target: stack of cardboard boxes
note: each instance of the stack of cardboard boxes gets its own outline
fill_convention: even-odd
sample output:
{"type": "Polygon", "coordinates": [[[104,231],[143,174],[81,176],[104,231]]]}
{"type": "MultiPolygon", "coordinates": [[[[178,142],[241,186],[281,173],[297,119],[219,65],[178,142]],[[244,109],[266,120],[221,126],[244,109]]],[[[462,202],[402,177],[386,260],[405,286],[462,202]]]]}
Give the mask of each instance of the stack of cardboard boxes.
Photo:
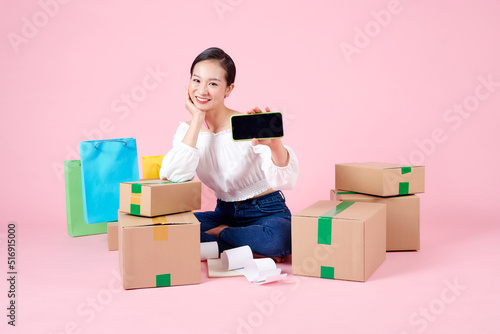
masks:
{"type": "Polygon", "coordinates": [[[120,265],[124,288],[129,289],[194,284],[200,283],[201,278],[200,267],[200,224],[191,210],[199,210],[201,206],[201,183],[197,181],[191,181],[180,183],[174,183],[164,180],[153,179],[136,182],[120,183],[120,207],[118,217],[118,224],[108,224],[108,249],[114,249],[118,248],[120,265]]]}
{"type": "Polygon", "coordinates": [[[336,165],[335,174],[336,189],[331,190],[330,201],[320,201],[292,216],[292,274],[326,278],[365,281],[382,264],[386,256],[386,251],[420,250],[420,206],[419,197],[413,194],[424,192],[424,167],[379,163],[349,163],[336,165]]]}
{"type": "MultiPolygon", "coordinates": [[[[387,251],[420,250],[420,199],[415,193],[424,193],[424,167],[377,163],[350,163],[336,165],[335,172],[336,189],[331,189],[330,200],[319,201],[292,216],[292,274],[307,276],[357,281],[366,281],[385,260],[387,251]]],[[[120,184],[120,209],[118,222],[108,224],[108,245],[110,250],[118,248],[124,289],[128,289],[200,283],[200,264],[199,223],[191,210],[201,209],[201,183],[196,181],[176,183],[154,179],[120,184]]]]}

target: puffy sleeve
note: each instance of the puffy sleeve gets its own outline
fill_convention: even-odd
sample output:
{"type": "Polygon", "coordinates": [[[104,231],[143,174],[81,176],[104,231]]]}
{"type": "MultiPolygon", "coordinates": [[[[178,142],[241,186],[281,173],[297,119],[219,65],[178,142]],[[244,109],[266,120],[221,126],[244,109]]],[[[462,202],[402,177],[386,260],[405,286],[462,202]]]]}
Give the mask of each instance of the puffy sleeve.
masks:
{"type": "Polygon", "coordinates": [[[287,166],[282,167],[276,166],[273,162],[270,147],[263,145],[257,145],[253,147],[255,153],[260,155],[262,162],[262,169],[269,184],[274,190],[289,190],[294,188],[298,178],[299,170],[299,166],[297,156],[291,148],[285,145],[285,147],[289,154],[289,161],[287,166]]]}
{"type": "Polygon", "coordinates": [[[196,169],[198,165],[200,155],[199,154],[199,150],[183,143],[182,141],[187,131],[187,124],[181,123],[177,130],[176,134],[174,135],[173,146],[171,150],[164,157],[160,171],[160,179],[167,179],[174,182],[181,182],[190,180],[194,178],[196,169]]]}

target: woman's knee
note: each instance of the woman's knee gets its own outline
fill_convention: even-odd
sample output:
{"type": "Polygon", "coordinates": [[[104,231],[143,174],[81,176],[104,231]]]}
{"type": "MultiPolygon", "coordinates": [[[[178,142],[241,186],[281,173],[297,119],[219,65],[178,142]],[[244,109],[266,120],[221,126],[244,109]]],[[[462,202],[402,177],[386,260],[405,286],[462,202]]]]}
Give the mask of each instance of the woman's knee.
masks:
{"type": "Polygon", "coordinates": [[[215,212],[209,211],[205,212],[195,212],[194,214],[200,223],[200,228],[201,232],[204,232],[209,230],[221,224],[220,219],[217,219],[215,212]]]}
{"type": "Polygon", "coordinates": [[[287,255],[291,253],[291,222],[286,219],[282,218],[280,219],[276,219],[271,222],[267,223],[264,229],[268,234],[270,238],[266,244],[268,256],[282,256],[287,255]]]}

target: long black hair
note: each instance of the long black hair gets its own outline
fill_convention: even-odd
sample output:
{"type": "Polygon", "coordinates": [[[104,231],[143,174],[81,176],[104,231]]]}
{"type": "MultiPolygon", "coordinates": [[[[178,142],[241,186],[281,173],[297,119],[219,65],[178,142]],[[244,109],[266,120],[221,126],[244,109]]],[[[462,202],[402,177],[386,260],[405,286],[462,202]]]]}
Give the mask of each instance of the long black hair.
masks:
{"type": "Polygon", "coordinates": [[[228,86],[234,83],[236,74],[236,68],[232,58],[221,49],[217,47],[212,47],[205,50],[197,56],[193,62],[190,71],[190,73],[192,76],[194,67],[199,62],[206,60],[217,60],[225,71],[226,72],[225,77],[227,85],[228,86]]]}

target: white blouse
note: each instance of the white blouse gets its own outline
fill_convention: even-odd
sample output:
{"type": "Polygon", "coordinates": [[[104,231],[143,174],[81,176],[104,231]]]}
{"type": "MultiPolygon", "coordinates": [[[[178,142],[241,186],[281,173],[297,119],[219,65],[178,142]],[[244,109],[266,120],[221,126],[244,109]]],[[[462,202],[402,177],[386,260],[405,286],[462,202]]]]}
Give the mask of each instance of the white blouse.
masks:
{"type": "Polygon", "coordinates": [[[163,160],[160,172],[160,178],[176,182],[181,182],[193,179],[196,173],[201,181],[215,192],[217,198],[227,202],[240,201],[253,197],[271,188],[275,190],[286,190],[294,187],[298,177],[299,169],[298,160],[291,147],[285,146],[289,153],[289,162],[287,166],[279,167],[272,162],[270,147],[263,145],[252,146],[250,141],[236,142],[232,140],[231,131],[227,130],[216,133],[206,132],[199,132],[196,149],[182,142],[189,127],[187,123],[181,122],[174,136],[173,147],[166,155],[163,160]]]}

